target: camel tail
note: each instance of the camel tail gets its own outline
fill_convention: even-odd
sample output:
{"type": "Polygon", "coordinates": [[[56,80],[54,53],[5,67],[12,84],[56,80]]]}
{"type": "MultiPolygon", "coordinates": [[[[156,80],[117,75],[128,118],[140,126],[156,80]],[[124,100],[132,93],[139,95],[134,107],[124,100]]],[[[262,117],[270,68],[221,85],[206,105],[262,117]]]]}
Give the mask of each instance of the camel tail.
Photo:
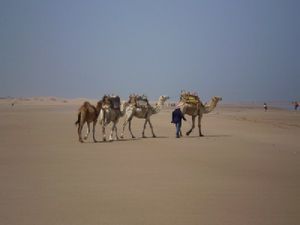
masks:
{"type": "Polygon", "coordinates": [[[76,126],[80,124],[81,114],[81,112],[78,113],[78,118],[76,122],[75,123],[76,126]]]}

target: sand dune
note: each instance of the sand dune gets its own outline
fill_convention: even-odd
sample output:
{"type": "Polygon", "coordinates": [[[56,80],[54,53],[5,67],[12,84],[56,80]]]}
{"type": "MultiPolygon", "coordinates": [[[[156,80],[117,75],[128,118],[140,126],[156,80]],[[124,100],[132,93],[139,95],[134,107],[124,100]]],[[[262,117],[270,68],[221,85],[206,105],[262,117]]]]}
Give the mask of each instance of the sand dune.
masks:
{"type": "MultiPolygon", "coordinates": [[[[75,124],[77,109],[84,99],[71,100],[49,97],[38,97],[27,100],[21,99],[12,107],[12,99],[0,99],[0,106],[0,196],[0,224],[11,225],[53,224],[64,225],[91,225],[95,224],[112,225],[170,224],[241,225],[289,225],[300,224],[300,150],[300,112],[273,109],[267,112],[258,107],[220,106],[213,112],[203,117],[203,132],[206,137],[198,138],[196,129],[190,137],[175,139],[175,129],[170,122],[171,109],[166,108],[159,114],[153,116],[152,121],[158,138],[140,139],[143,121],[135,118],[132,126],[134,134],[139,138],[131,139],[126,131],[125,140],[108,143],[92,143],[92,136],[83,144],[79,144],[75,124]]],[[[100,126],[97,126],[96,137],[101,140],[100,126]]],[[[184,132],[190,127],[190,122],[183,123],[184,132]]],[[[150,129],[145,133],[150,137],[150,129]]]]}
{"type": "Polygon", "coordinates": [[[42,105],[48,106],[49,105],[79,105],[83,102],[86,101],[97,102],[97,100],[95,99],[82,98],[70,99],[58,97],[50,96],[45,97],[43,96],[37,97],[39,96],[35,97],[19,97],[15,98],[11,97],[4,97],[0,98],[0,105],[11,105],[13,104],[14,106],[21,105],[33,105],[37,106],[42,105]]]}

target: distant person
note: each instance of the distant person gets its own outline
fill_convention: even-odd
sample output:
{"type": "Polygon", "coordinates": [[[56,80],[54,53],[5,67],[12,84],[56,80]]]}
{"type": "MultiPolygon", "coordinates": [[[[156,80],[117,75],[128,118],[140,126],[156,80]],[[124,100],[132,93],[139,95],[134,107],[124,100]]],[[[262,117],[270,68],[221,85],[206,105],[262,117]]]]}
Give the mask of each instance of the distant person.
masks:
{"type": "Polygon", "coordinates": [[[186,119],[178,106],[177,106],[173,112],[172,113],[172,119],[171,123],[174,123],[176,128],[176,138],[179,138],[181,135],[181,130],[182,118],[185,122],[186,120],[186,119]]]}
{"type": "Polygon", "coordinates": [[[16,103],[16,101],[14,101],[11,103],[11,107],[14,107],[16,103]]]}
{"type": "Polygon", "coordinates": [[[264,110],[267,111],[268,109],[267,103],[264,103],[264,110]]]}
{"type": "Polygon", "coordinates": [[[294,103],[294,109],[297,110],[299,106],[299,104],[296,100],[294,103]]]}

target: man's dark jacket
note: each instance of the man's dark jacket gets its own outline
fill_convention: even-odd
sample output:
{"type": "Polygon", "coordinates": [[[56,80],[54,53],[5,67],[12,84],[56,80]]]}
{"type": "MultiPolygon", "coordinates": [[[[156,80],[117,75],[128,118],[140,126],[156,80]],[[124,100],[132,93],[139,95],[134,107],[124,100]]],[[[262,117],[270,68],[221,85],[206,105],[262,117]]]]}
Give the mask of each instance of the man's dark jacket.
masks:
{"type": "Polygon", "coordinates": [[[181,122],[182,119],[186,120],[180,109],[181,108],[179,108],[175,109],[172,113],[172,123],[177,123],[181,122]]]}

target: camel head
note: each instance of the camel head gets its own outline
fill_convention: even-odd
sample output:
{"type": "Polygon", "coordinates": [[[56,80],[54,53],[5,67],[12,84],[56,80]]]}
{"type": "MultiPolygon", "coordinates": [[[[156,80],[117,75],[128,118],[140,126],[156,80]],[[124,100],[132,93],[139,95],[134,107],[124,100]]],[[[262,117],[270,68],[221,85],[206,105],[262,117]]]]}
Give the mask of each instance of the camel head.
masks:
{"type": "Polygon", "coordinates": [[[158,113],[162,108],[166,100],[167,101],[169,98],[169,96],[167,96],[163,95],[159,97],[158,101],[155,105],[153,113],[154,114],[158,113]]]}
{"type": "Polygon", "coordinates": [[[97,108],[101,108],[102,106],[102,100],[101,100],[99,101],[98,101],[96,106],[97,108]]]}
{"type": "Polygon", "coordinates": [[[159,102],[162,104],[164,104],[166,100],[167,101],[169,98],[169,96],[168,96],[163,95],[159,97],[159,102]]]}
{"type": "Polygon", "coordinates": [[[217,102],[222,101],[222,97],[218,96],[214,96],[213,98],[212,96],[212,101],[216,103],[219,103],[217,102]]]}

